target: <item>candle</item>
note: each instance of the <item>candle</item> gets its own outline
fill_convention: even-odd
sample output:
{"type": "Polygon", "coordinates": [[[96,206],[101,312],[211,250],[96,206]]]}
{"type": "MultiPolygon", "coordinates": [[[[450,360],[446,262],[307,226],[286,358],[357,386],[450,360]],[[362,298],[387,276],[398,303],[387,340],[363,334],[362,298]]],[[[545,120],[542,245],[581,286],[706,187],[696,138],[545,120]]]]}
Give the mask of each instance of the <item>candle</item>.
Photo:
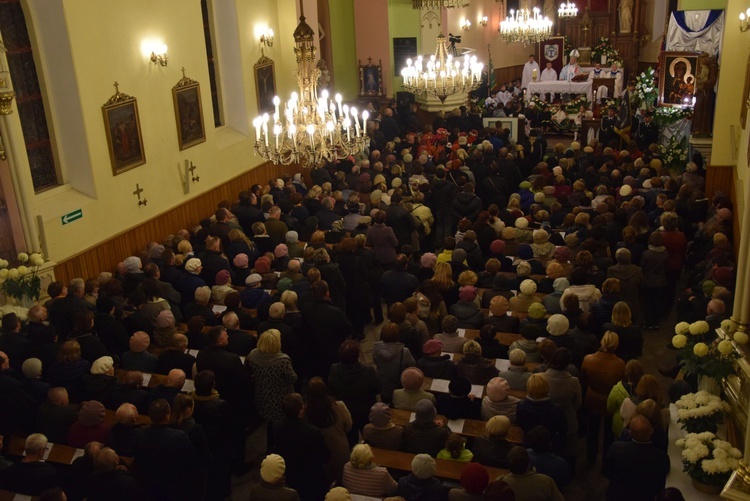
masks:
{"type": "Polygon", "coordinates": [[[314,150],[314,135],[315,129],[314,125],[310,124],[307,127],[307,132],[309,136],[311,146],[314,150]]]}
{"type": "Polygon", "coordinates": [[[357,108],[352,107],[350,111],[351,113],[352,118],[355,124],[356,136],[360,136],[360,130],[358,117],[358,113],[356,109],[357,108]]]}
{"type": "Polygon", "coordinates": [[[277,121],[279,120],[279,111],[280,99],[277,95],[273,98],[273,102],[275,109],[274,116],[274,120],[277,121]]]}
{"type": "Polygon", "coordinates": [[[342,115],[342,98],[341,94],[336,94],[335,99],[337,104],[339,117],[340,116],[342,115]]]}
{"type": "Polygon", "coordinates": [[[253,120],[253,124],[255,128],[256,136],[256,141],[260,141],[261,139],[261,127],[262,119],[261,117],[257,117],[253,120]]]}

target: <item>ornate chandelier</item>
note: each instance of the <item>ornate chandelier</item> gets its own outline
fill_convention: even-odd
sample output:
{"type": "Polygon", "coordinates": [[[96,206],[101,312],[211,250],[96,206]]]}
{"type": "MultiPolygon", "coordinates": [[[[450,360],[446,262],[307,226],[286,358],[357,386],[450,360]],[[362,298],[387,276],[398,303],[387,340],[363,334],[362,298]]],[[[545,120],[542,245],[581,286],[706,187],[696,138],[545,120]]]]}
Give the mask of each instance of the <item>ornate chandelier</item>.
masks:
{"type": "Polygon", "coordinates": [[[277,164],[286,165],[294,163],[313,169],[321,166],[326,162],[344,158],[362,151],[367,145],[369,140],[366,134],[366,122],[369,115],[367,111],[363,111],[360,116],[356,108],[342,105],[342,95],[336,94],[335,99],[329,99],[329,93],[325,90],[317,96],[317,83],[321,72],[316,66],[314,41],[316,33],[307,25],[300,0],[301,15],[299,23],[294,33],[297,66],[296,75],[300,93],[292,92],[291,97],[284,105],[283,118],[280,111],[281,99],[276,95],[273,100],[275,111],[272,116],[266,113],[253,119],[256,135],[255,152],[262,157],[277,164]]]}
{"type": "Polygon", "coordinates": [[[455,8],[461,8],[466,7],[470,4],[470,0],[412,0],[413,9],[432,9],[455,8]]]}
{"type": "Polygon", "coordinates": [[[578,10],[575,4],[569,1],[565,1],[567,2],[560,4],[558,11],[558,17],[562,19],[573,18],[577,16],[578,10]]]}
{"type": "Polygon", "coordinates": [[[552,30],[553,22],[546,17],[542,17],[538,8],[534,8],[531,12],[527,9],[522,9],[515,12],[511,9],[509,17],[500,22],[500,33],[503,40],[508,43],[521,42],[525,45],[536,43],[545,40],[551,36],[552,30]]]}
{"type": "Polygon", "coordinates": [[[448,44],[444,35],[440,34],[437,38],[437,47],[434,55],[425,63],[421,55],[414,61],[407,59],[407,66],[400,71],[403,78],[403,88],[410,93],[438,97],[443,103],[448,96],[456,94],[465,94],[478,88],[481,84],[481,79],[483,64],[477,61],[476,56],[465,55],[461,58],[455,58],[448,54],[448,44]]]}

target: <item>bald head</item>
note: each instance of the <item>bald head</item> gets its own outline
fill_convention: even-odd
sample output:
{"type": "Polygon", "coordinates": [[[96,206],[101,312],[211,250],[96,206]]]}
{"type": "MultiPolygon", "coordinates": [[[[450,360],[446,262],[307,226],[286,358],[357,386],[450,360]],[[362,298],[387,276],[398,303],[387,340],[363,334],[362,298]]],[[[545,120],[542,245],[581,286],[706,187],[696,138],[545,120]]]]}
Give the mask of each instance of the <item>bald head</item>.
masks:
{"type": "Polygon", "coordinates": [[[289,261],[288,266],[288,270],[293,273],[298,273],[300,270],[301,264],[297,259],[293,259],[289,261]]]}
{"type": "Polygon", "coordinates": [[[167,386],[182,389],[186,379],[186,373],[180,369],[172,369],[169,373],[167,377],[167,386]]]}
{"type": "Polygon", "coordinates": [[[272,319],[283,319],[285,312],[285,305],[281,302],[276,302],[271,305],[269,309],[269,317],[272,319]]]}
{"type": "Polygon", "coordinates": [[[55,405],[60,406],[64,406],[69,404],[69,398],[68,393],[66,388],[62,387],[53,387],[48,392],[48,398],[49,402],[55,405]]]}
{"type": "Polygon", "coordinates": [[[187,349],[188,343],[188,337],[181,333],[177,333],[173,335],[171,344],[172,348],[183,352],[187,349]]]}
{"type": "Polygon", "coordinates": [[[707,315],[720,315],[725,313],[725,304],[723,300],[719,299],[712,299],[708,302],[707,309],[707,315]]]}
{"type": "Polygon", "coordinates": [[[490,303],[490,311],[492,315],[496,317],[506,315],[509,307],[509,303],[507,299],[503,296],[498,295],[498,296],[493,297],[490,303]]]}
{"type": "Polygon", "coordinates": [[[239,329],[240,324],[238,316],[235,312],[229,312],[224,315],[222,322],[223,326],[227,329],[235,330],[239,329]]]}
{"type": "Polygon", "coordinates": [[[39,323],[44,322],[47,318],[47,311],[45,307],[40,305],[36,305],[29,309],[28,316],[30,322],[35,322],[39,323]]]}
{"type": "Polygon", "coordinates": [[[138,411],[136,407],[132,404],[128,403],[124,403],[119,406],[116,412],[116,419],[118,423],[125,424],[135,424],[137,420],[138,415],[138,411]]]}
{"type": "Polygon", "coordinates": [[[639,442],[650,442],[653,434],[653,427],[647,418],[640,415],[636,415],[631,420],[629,426],[630,434],[633,440],[639,442]]]}
{"type": "Polygon", "coordinates": [[[108,447],[104,447],[96,454],[94,461],[94,466],[98,472],[107,472],[114,471],[119,463],[119,458],[116,452],[112,449],[108,447]]]}

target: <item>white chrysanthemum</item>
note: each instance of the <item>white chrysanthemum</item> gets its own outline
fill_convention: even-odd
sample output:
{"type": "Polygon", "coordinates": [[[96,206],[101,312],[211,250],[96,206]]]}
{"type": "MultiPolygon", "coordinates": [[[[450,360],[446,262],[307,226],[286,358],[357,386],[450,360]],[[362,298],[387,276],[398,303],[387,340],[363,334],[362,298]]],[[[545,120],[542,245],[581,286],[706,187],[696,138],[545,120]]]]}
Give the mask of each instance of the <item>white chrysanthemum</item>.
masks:
{"type": "Polygon", "coordinates": [[[747,334],[744,332],[738,331],[734,333],[733,338],[735,342],[742,345],[747,344],[749,339],[747,334]]]}
{"type": "Polygon", "coordinates": [[[9,272],[8,269],[4,268],[0,269],[0,280],[5,280],[8,276],[9,272]]]}
{"type": "Polygon", "coordinates": [[[702,343],[696,343],[696,344],[693,349],[694,354],[697,356],[702,357],[707,355],[709,351],[709,350],[708,346],[704,343],[700,342],[702,343]]]}
{"type": "Polygon", "coordinates": [[[27,253],[23,252],[20,252],[17,257],[18,261],[22,262],[26,262],[29,260],[29,256],[27,253]]]}
{"type": "Polygon", "coordinates": [[[720,353],[724,356],[727,356],[734,352],[734,348],[731,342],[727,340],[723,340],[718,343],[718,349],[720,353]]]}
{"type": "Polygon", "coordinates": [[[688,333],[690,328],[690,324],[686,322],[679,322],[679,323],[675,325],[675,333],[678,334],[682,334],[684,335],[688,333]]]}
{"type": "Polygon", "coordinates": [[[694,322],[689,325],[689,332],[693,335],[699,335],[704,334],[708,332],[710,328],[709,324],[703,320],[694,322]]]}
{"type": "Polygon", "coordinates": [[[728,335],[729,335],[733,334],[736,328],[736,327],[735,323],[731,320],[730,319],[726,319],[721,322],[721,327],[724,332],[728,335]]]}
{"type": "Polygon", "coordinates": [[[29,271],[27,267],[22,265],[17,268],[19,276],[23,276],[27,275],[29,271]]]}
{"type": "Polygon", "coordinates": [[[17,268],[10,268],[12,269],[8,269],[8,278],[14,279],[19,277],[19,272],[17,268]]]}

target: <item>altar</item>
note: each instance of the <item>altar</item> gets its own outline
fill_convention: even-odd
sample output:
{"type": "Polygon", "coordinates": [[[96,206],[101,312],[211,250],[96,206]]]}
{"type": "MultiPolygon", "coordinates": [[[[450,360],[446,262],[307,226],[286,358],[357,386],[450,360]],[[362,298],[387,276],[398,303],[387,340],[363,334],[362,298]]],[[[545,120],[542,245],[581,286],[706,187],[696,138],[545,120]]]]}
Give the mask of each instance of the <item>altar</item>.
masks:
{"type": "Polygon", "coordinates": [[[564,93],[577,95],[582,94],[586,94],[589,102],[591,102],[593,97],[592,85],[592,81],[579,82],[552,80],[541,82],[530,82],[527,88],[528,94],[540,94],[543,100],[547,93],[556,94],[562,94],[564,93]]]}

